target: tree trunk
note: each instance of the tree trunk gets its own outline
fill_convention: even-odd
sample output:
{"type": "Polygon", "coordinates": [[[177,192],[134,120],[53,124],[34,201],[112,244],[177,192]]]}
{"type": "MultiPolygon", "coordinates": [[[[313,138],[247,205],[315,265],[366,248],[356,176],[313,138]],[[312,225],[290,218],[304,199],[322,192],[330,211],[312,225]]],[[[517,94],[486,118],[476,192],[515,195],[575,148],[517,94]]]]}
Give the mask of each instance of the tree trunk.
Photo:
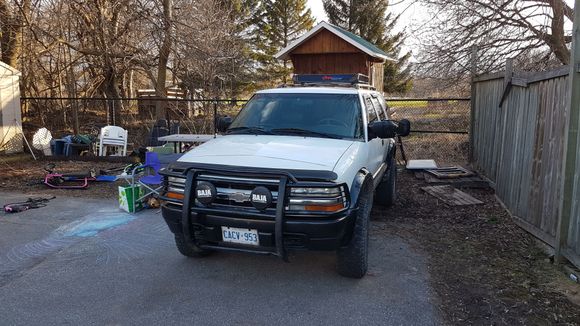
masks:
{"type": "MultiPolygon", "coordinates": [[[[163,32],[164,30],[163,41],[159,53],[159,59],[157,77],[155,88],[156,94],[159,98],[166,98],[166,91],[165,84],[167,76],[167,66],[171,50],[172,42],[172,14],[173,0],[163,0],[163,32]]],[[[156,119],[165,119],[167,115],[167,106],[165,101],[157,101],[156,106],[156,119]]]]}
{"type": "Polygon", "coordinates": [[[548,38],[546,41],[560,62],[565,65],[569,64],[570,60],[570,52],[566,46],[564,26],[565,22],[565,4],[560,0],[549,0],[553,11],[553,17],[551,23],[552,34],[548,38]]]}
{"type": "Polygon", "coordinates": [[[30,10],[31,0],[23,0],[20,10],[16,9],[14,13],[10,13],[10,9],[9,6],[5,0],[0,0],[0,47],[1,61],[13,67],[18,67],[18,60],[22,51],[23,40],[22,39],[22,33],[24,25],[24,18],[21,13],[28,13],[30,10]]]}
{"type": "Polygon", "coordinates": [[[111,67],[105,71],[104,92],[106,96],[109,100],[107,101],[107,105],[109,120],[107,123],[113,125],[121,126],[121,118],[122,104],[120,100],[119,101],[120,95],[117,86],[117,82],[115,78],[117,75],[115,70],[111,67]]]}

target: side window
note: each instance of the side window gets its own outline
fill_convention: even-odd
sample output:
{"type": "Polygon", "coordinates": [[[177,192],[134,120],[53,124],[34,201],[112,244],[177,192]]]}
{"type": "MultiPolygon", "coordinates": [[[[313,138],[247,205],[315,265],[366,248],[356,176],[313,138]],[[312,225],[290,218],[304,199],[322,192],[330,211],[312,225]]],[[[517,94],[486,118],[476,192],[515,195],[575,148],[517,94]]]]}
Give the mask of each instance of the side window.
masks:
{"type": "Polygon", "coordinates": [[[387,120],[387,116],[384,109],[384,105],[380,102],[382,102],[380,98],[375,96],[372,97],[372,102],[374,105],[378,113],[380,121],[381,120],[387,120]]]}
{"type": "Polygon", "coordinates": [[[374,121],[378,120],[378,117],[370,97],[369,96],[365,96],[364,98],[365,100],[365,104],[366,108],[367,116],[368,123],[374,122],[374,121]]]}
{"type": "Polygon", "coordinates": [[[359,111],[358,115],[357,113],[356,124],[355,135],[355,139],[363,139],[364,137],[363,125],[364,126],[363,120],[363,116],[360,110],[359,111]]]}

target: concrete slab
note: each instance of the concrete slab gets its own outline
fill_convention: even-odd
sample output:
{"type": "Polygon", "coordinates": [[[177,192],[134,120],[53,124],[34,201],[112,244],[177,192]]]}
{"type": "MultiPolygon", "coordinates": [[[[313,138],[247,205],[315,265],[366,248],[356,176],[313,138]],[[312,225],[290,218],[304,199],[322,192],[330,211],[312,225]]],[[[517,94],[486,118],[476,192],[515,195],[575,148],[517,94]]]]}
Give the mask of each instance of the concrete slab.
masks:
{"type": "Polygon", "coordinates": [[[175,248],[172,236],[157,211],[147,211],[132,216],[117,211],[115,203],[74,199],[60,199],[33,216],[26,212],[17,217],[0,215],[0,238],[4,237],[6,227],[19,234],[3,240],[0,249],[0,313],[2,324],[15,325],[107,324],[220,325],[228,323],[302,325],[306,324],[363,325],[436,325],[440,323],[428,282],[428,274],[423,256],[398,237],[387,237],[377,231],[377,223],[371,233],[370,274],[361,280],[344,279],[335,273],[335,256],[331,253],[293,253],[289,264],[273,257],[219,253],[203,259],[192,259],[181,256],[175,248]],[[13,225],[15,219],[21,222],[13,225]]]}

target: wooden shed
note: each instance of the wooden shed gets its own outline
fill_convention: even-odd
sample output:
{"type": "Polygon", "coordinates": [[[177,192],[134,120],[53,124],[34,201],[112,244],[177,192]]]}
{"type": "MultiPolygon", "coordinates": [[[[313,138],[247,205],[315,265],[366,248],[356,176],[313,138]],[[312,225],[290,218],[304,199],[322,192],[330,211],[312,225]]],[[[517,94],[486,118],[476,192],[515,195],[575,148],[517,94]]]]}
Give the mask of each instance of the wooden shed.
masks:
{"type": "MultiPolygon", "coordinates": [[[[193,109],[189,101],[181,101],[187,99],[187,91],[184,90],[178,87],[168,87],[166,90],[166,96],[167,100],[161,100],[161,103],[167,107],[168,111],[168,117],[171,119],[181,119],[185,117],[193,117],[193,109]]],[[[142,119],[149,119],[154,118],[158,99],[155,89],[141,89],[137,91],[138,105],[139,117],[142,119]]]]}
{"type": "Polygon", "coordinates": [[[371,84],[379,91],[383,91],[384,63],[388,60],[395,60],[378,47],[359,36],[326,22],[322,22],[287,47],[283,49],[274,56],[281,60],[291,60],[295,74],[349,74],[360,73],[368,76],[371,84]]]}
{"type": "Polygon", "coordinates": [[[0,153],[17,153],[23,151],[22,124],[21,118],[20,95],[19,82],[21,74],[18,70],[0,61],[0,153]]]}

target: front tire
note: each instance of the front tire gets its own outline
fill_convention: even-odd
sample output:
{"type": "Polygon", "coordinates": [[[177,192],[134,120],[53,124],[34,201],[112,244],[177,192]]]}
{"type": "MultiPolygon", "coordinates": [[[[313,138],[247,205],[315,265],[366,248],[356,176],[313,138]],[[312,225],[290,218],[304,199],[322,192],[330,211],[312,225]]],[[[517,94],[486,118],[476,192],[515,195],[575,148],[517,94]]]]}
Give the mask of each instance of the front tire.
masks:
{"type": "Polygon", "coordinates": [[[383,177],[383,179],[376,189],[376,199],[378,204],[385,207],[391,207],[395,203],[396,199],[396,183],[397,173],[396,160],[393,154],[391,156],[388,163],[388,170],[383,177]]]}
{"type": "Polygon", "coordinates": [[[200,248],[196,245],[190,246],[186,243],[183,234],[174,234],[177,250],[183,255],[189,257],[199,258],[207,256],[213,252],[208,250],[200,248]]]}
{"type": "Polygon", "coordinates": [[[351,240],[347,247],[341,248],[337,251],[337,270],[340,275],[352,278],[361,278],[367,273],[368,267],[368,254],[369,232],[370,215],[373,203],[372,186],[368,182],[359,199],[359,208],[356,219],[351,240]]]}

